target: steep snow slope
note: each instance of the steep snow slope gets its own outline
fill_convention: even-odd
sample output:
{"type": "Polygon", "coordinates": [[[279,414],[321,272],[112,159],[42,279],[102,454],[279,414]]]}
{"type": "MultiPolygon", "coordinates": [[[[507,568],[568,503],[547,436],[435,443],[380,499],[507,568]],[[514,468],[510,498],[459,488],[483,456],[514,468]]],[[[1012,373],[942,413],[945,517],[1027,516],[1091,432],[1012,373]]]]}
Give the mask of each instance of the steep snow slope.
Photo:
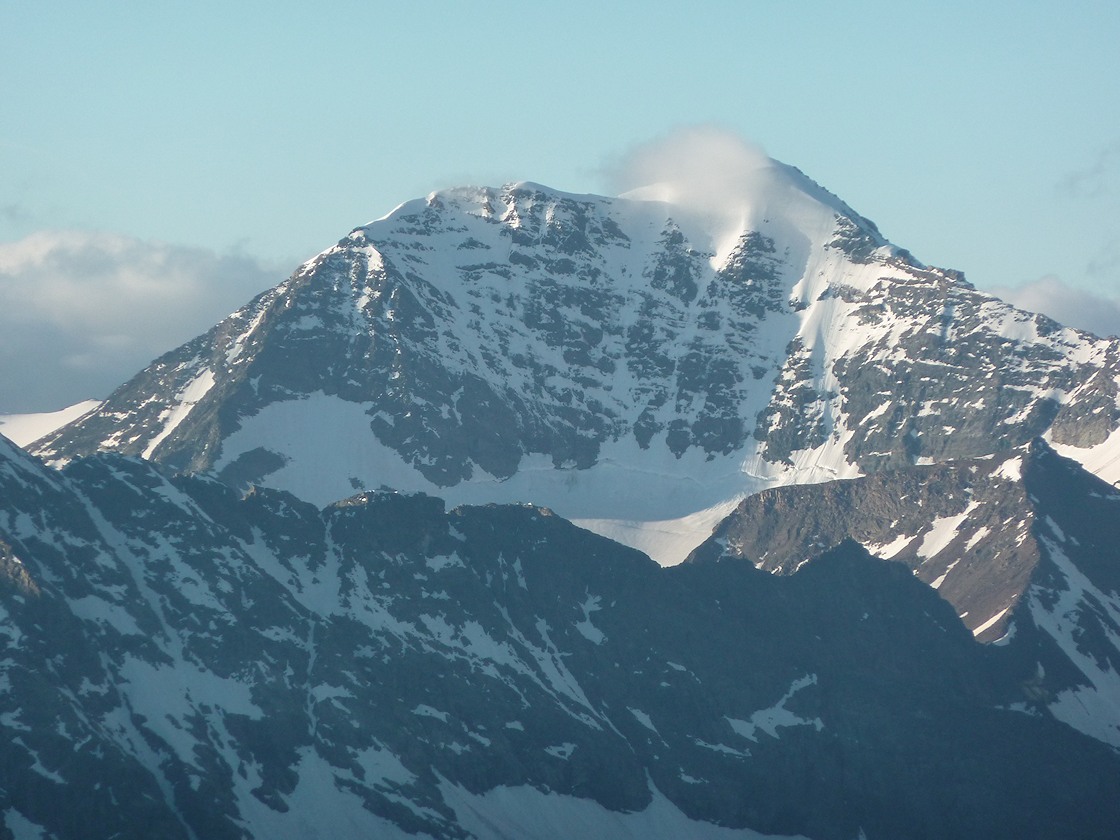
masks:
{"type": "Polygon", "coordinates": [[[1112,485],[1120,484],[1120,429],[1112,431],[1105,441],[1086,447],[1081,447],[1056,442],[1049,434],[1047,439],[1058,453],[1081,463],[1088,471],[1112,485]]]}
{"type": "Polygon", "coordinates": [[[102,449],[142,455],[180,469],[216,471],[231,484],[277,486],[321,505],[361,488],[390,487],[436,493],[454,503],[532,500],[649,552],[661,562],[678,562],[736,500],[769,486],[851,477],[889,467],[989,454],[1049,433],[1056,444],[1085,449],[1101,444],[1117,426],[1118,342],[1100,340],[1017,310],[974,290],[955,273],[924,267],[883,239],[873,225],[796,170],[773,161],[754,172],[737,208],[674,203],[672,187],[653,187],[624,198],[570,195],[529,183],[442,191],[404,204],[306,263],[290,278],[194,341],[156,361],[93,413],[40,443],[35,451],[55,463],[102,449]]]}
{"type": "Polygon", "coordinates": [[[0,415],[0,433],[21,447],[26,447],[39,439],[76,420],[97,408],[101,403],[96,400],[86,400],[56,411],[43,413],[0,415]]]}

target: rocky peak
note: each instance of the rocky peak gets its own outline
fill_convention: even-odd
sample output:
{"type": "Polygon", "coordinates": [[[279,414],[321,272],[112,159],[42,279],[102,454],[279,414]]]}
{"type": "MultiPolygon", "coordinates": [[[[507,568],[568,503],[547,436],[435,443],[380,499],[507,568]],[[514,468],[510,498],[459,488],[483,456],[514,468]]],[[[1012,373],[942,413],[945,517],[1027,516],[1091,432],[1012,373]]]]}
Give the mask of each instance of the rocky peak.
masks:
{"type": "Polygon", "coordinates": [[[1120,422],[1115,397],[1120,345],[1063,328],[977,292],[955,272],[925,267],[886,241],[874,226],[794,170],[764,165],[736,201],[707,207],[692,196],[677,202],[571,195],[529,183],[434,192],[356,230],[214,329],[154,362],[94,412],[38,443],[36,451],[53,463],[104,449],[151,458],[176,470],[213,471],[235,485],[262,484],[288,490],[319,504],[381,484],[446,496],[450,502],[536,501],[672,561],[686,552],[658,543],[653,522],[688,520],[690,549],[734,498],[777,484],[796,484],[1003,452],[1047,433],[1059,444],[1087,447],[1106,441],[1120,422]],[[648,476],[641,499],[619,491],[648,476]],[[703,494],[684,492],[695,481],[707,487],[703,494]]]}

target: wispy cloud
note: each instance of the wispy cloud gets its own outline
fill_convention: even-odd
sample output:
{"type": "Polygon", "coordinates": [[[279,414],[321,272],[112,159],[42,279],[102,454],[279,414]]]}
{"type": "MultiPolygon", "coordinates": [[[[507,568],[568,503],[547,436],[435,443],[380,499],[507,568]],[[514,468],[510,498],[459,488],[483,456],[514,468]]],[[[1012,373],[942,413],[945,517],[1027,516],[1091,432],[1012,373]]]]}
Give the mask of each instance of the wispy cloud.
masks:
{"type": "Polygon", "coordinates": [[[1120,138],[1100,151],[1090,164],[1066,174],[1059,182],[1059,189],[1070,196],[1081,198],[1095,198],[1112,192],[1120,182],[1120,138]]]}
{"type": "Polygon", "coordinates": [[[674,206],[672,218],[694,245],[710,249],[717,260],[726,256],[734,246],[760,196],[774,186],[775,163],[763,150],[731,131],[712,124],[678,128],[651,141],[634,146],[607,164],[602,172],[609,191],[632,198],[668,202],[674,206]]]}
{"type": "Polygon", "coordinates": [[[1088,331],[1101,336],[1120,335],[1120,303],[1117,299],[1070,286],[1054,275],[1046,275],[1032,282],[1016,287],[1000,287],[987,289],[993,294],[1019,308],[1044,314],[1064,325],[1088,331]]]}
{"type": "Polygon", "coordinates": [[[0,206],[0,221],[10,224],[27,224],[32,218],[30,211],[23,205],[16,203],[7,203],[0,206]]]}
{"type": "Polygon", "coordinates": [[[762,149],[733,132],[715,125],[699,125],[679,128],[655,139],[632,147],[606,167],[604,173],[610,190],[620,193],[654,185],[662,185],[671,191],[673,201],[680,204],[702,206],[706,208],[724,206],[741,202],[750,173],[771,164],[771,159],[762,149]]]}
{"type": "Polygon", "coordinates": [[[1120,288],[1120,238],[1114,238],[1105,242],[1088,264],[1086,268],[1086,273],[1103,282],[1110,283],[1115,287],[1120,288]]]}
{"type": "Polygon", "coordinates": [[[208,328],[259,292],[282,279],[283,272],[238,254],[221,255],[204,249],[139,240],[114,234],[48,230],[0,246],[0,383],[0,413],[51,410],[83,399],[103,397],[157,356],[208,328]]]}

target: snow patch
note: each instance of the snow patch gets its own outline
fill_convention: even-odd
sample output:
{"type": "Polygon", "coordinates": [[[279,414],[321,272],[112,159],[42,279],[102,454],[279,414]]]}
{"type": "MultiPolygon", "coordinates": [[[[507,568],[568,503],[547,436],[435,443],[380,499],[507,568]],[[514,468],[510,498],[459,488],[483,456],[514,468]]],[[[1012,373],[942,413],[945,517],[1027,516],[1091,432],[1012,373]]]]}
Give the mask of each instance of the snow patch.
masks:
{"type": "Polygon", "coordinates": [[[711,535],[715,527],[732,512],[742,499],[743,495],[737,495],[711,507],[677,519],[645,521],[609,519],[572,519],[573,523],[592,532],[642,551],[661,566],[672,566],[680,563],[699,545],[711,535]]]}
{"type": "Polygon", "coordinates": [[[437,719],[444,723],[448,722],[448,714],[444,712],[427,705],[419,704],[412,710],[412,714],[423,717],[428,717],[437,719]]]}
{"type": "Polygon", "coordinates": [[[939,589],[948,576],[960,561],[959,559],[952,561],[945,571],[945,572],[936,579],[929,585],[934,589],[939,589]]]}
{"type": "Polygon", "coordinates": [[[546,506],[582,527],[647,552],[664,565],[681,562],[734,507],[747,491],[753,492],[771,484],[771,480],[742,473],[743,455],[719,456],[710,461],[702,450],[690,449],[679,460],[662,444],[643,452],[633,438],[603,445],[598,463],[587,470],[556,469],[548,455],[525,455],[515,475],[499,480],[475,466],[473,478],[446,488],[432,483],[374,435],[370,426],[372,403],[351,403],[318,391],[306,398],[270,404],[254,416],[241,419],[241,428],[226,439],[214,468],[217,472],[245,452],[260,447],[283,456],[284,466],[259,480],[260,485],[286,490],[321,507],[353,494],[352,476],[371,488],[386,485],[405,493],[421,492],[442,498],[452,507],[462,505],[529,503],[546,506]],[[645,488],[641,494],[632,492],[637,485],[645,488]]]}
{"type": "Polygon", "coordinates": [[[965,551],[969,551],[982,540],[990,534],[991,530],[989,526],[981,526],[965,544],[965,551]]]}
{"type": "MultiPolygon", "coordinates": [[[[487,840],[514,838],[518,840],[568,840],[572,838],[610,838],[614,840],[747,840],[779,840],[777,835],[765,835],[746,829],[733,829],[691,819],[657,789],[651,786],[651,802],[644,810],[636,812],[612,811],[593,800],[552,793],[544,793],[532,787],[497,787],[480,795],[443,780],[440,790],[444,800],[455,812],[458,824],[473,836],[487,840]]],[[[790,840],[805,840],[800,835],[796,837],[784,836],[790,840]]]]}
{"type": "Polygon", "coordinates": [[[173,404],[160,416],[164,424],[162,430],[149,443],[143,454],[144,459],[150,458],[155,450],[190,413],[197,403],[202,400],[215,384],[215,374],[208,367],[192,379],[174,398],[173,404]]]}
{"type": "Polygon", "coordinates": [[[97,409],[102,403],[96,400],[86,400],[56,411],[41,413],[0,415],[0,433],[22,448],[27,448],[30,444],[97,409]]]}
{"type": "Polygon", "coordinates": [[[243,715],[258,721],[263,713],[251,700],[251,686],[232,678],[223,678],[179,658],[171,665],[157,666],[128,655],[120,670],[122,680],[128,684],[129,705],[134,713],[142,715],[146,720],[145,726],[169,744],[185,764],[196,766],[195,750],[199,743],[194,734],[193,719],[198,716],[200,707],[206,705],[223,710],[227,714],[243,715]]]}
{"type": "Polygon", "coordinates": [[[754,712],[749,721],[726,717],[725,718],[735,732],[743,738],[758,743],[756,734],[759,730],[773,738],[778,738],[778,728],[807,725],[814,727],[818,732],[823,730],[824,725],[820,718],[808,719],[799,716],[785,708],[787,702],[798,692],[809,686],[817,683],[817,675],[811,674],[794,681],[784,696],[774,706],[754,712]]]}
{"type": "Polygon", "coordinates": [[[546,747],[544,751],[550,755],[565,760],[569,758],[575,750],[577,745],[570,742],[566,742],[561,744],[546,747]]]}
{"type": "Polygon", "coordinates": [[[50,837],[45,828],[30,820],[14,808],[9,808],[4,813],[4,824],[15,840],[45,840],[50,837]]]}
{"type": "Polygon", "coordinates": [[[628,707],[628,710],[642,726],[656,734],[660,737],[659,733],[648,713],[632,707],[628,707]]]}
{"type": "Polygon", "coordinates": [[[1018,482],[1022,480],[1022,457],[1014,457],[1003,462],[997,469],[993,471],[992,475],[996,477],[1000,477],[1013,482],[1018,482]]]}
{"type": "Polygon", "coordinates": [[[75,616],[84,620],[107,624],[112,627],[120,634],[124,636],[138,636],[143,634],[128,610],[112,603],[96,595],[88,595],[70,600],[70,607],[75,616]]]}
{"type": "Polygon", "coordinates": [[[577,631],[587,639],[598,646],[606,640],[605,634],[591,623],[590,618],[591,613],[599,610],[601,597],[589,595],[581,606],[585,618],[575,624],[577,631]]]}
{"type": "Polygon", "coordinates": [[[931,524],[930,528],[924,535],[922,541],[916,550],[916,555],[924,560],[934,557],[948,546],[956,537],[961,526],[978,506],[977,502],[970,502],[962,513],[956,515],[936,518],[931,524]]]}
{"type": "Polygon", "coordinates": [[[996,624],[1008,611],[1009,607],[1006,607],[998,612],[982,624],[974,628],[972,632],[974,636],[978,636],[996,624]]]}
{"type": "Polygon", "coordinates": [[[885,560],[891,559],[897,555],[909,546],[916,537],[912,535],[901,534],[889,543],[883,544],[867,544],[864,546],[871,554],[885,560]]]}

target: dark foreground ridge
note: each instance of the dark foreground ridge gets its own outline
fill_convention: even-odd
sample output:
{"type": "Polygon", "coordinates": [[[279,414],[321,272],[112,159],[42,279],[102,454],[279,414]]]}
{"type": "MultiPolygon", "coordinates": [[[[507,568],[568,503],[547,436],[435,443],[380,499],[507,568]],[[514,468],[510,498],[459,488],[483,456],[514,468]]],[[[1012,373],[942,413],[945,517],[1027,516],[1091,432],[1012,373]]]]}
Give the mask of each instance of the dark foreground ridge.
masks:
{"type": "MultiPolygon", "coordinates": [[[[366,836],[503,837],[517,824],[516,796],[532,789],[542,802],[594,802],[593,837],[637,836],[640,813],[672,802],[690,837],[723,836],[717,826],[815,838],[1001,837],[1112,837],[1120,820],[1120,754],[1054,718],[1038,695],[1036,663],[1015,646],[979,645],[948,603],[901,563],[877,560],[851,540],[830,548],[792,576],[774,576],[735,559],[661,569],[641,554],[584,531],[543,509],[519,505],[446,509],[438,498],[366,493],[319,510],[281,491],[238,492],[206,476],[168,479],[149,463],[115,455],[78,459],[59,475],[0,439],[0,609],[4,610],[0,713],[8,736],[0,744],[0,806],[10,826],[31,824],[56,837],[251,837],[366,836]]],[[[551,837],[570,837],[570,826],[555,825],[551,837]]]]}

